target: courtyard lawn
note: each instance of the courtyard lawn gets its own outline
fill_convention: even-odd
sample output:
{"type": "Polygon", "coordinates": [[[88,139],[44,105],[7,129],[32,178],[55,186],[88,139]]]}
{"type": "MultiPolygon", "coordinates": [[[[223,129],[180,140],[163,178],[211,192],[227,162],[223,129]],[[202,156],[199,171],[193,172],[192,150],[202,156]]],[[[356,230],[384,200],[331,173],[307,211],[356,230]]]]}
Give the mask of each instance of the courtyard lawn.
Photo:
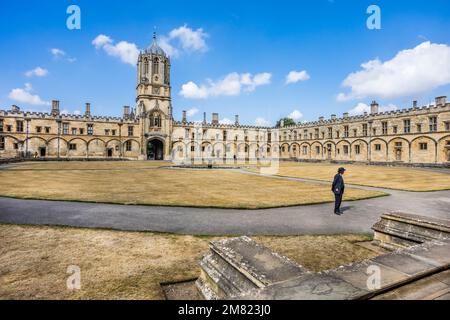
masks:
{"type": "MultiPolygon", "coordinates": [[[[430,169],[399,167],[369,166],[365,165],[316,164],[289,162],[280,162],[280,169],[276,175],[280,176],[312,179],[326,181],[331,181],[333,177],[337,172],[337,169],[342,166],[346,168],[345,178],[345,182],[349,184],[378,187],[401,190],[422,192],[427,191],[450,190],[450,170],[443,169],[439,171],[434,171],[430,169]]],[[[250,171],[258,172],[258,169],[251,168],[250,171]]]]}
{"type": "MultiPolygon", "coordinates": [[[[168,163],[134,162],[48,162],[44,163],[36,163],[0,170],[0,196],[19,198],[79,201],[108,203],[205,207],[236,208],[255,209],[320,203],[333,201],[334,197],[328,185],[314,184],[283,180],[251,175],[227,170],[197,170],[158,168],[168,163]]],[[[385,193],[349,188],[344,200],[355,200],[386,195],[385,193]]]]}
{"type": "MultiPolygon", "coordinates": [[[[146,233],[58,227],[6,225],[0,225],[0,299],[164,299],[163,293],[160,287],[160,282],[182,281],[198,277],[200,272],[198,263],[203,255],[208,252],[208,242],[215,238],[146,233]],[[72,291],[67,289],[66,282],[69,276],[67,269],[71,265],[79,266],[81,273],[81,289],[72,291]]],[[[266,245],[277,252],[288,257],[312,271],[319,271],[362,260],[373,257],[374,253],[354,243],[369,240],[365,235],[343,235],[336,236],[253,237],[253,239],[266,245]]]]}

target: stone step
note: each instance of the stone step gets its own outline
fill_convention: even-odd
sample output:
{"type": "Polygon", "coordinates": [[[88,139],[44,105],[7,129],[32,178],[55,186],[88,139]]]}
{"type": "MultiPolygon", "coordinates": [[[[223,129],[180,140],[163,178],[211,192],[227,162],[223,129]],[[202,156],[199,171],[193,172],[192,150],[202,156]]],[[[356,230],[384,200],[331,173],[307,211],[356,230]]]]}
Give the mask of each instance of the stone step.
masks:
{"type": "Polygon", "coordinates": [[[241,294],[250,290],[259,288],[263,288],[269,285],[302,275],[306,270],[290,260],[273,252],[265,246],[259,244],[247,237],[236,238],[210,242],[210,253],[203,258],[200,264],[202,270],[201,275],[197,282],[198,288],[207,299],[222,299],[241,294]]]}
{"type": "Polygon", "coordinates": [[[282,282],[274,284],[262,289],[252,291],[236,298],[246,300],[306,300],[381,299],[385,298],[408,299],[408,297],[420,299],[444,299],[448,297],[448,288],[450,280],[448,271],[450,267],[450,239],[439,241],[433,241],[389,253],[375,258],[341,267],[336,269],[314,274],[307,274],[282,282]],[[378,270],[380,278],[379,286],[372,286],[371,278],[374,270],[378,270]]]}
{"type": "Polygon", "coordinates": [[[441,240],[450,237],[450,220],[432,218],[398,212],[389,213],[383,214],[380,219],[372,228],[374,231],[374,243],[389,250],[408,247],[429,241],[436,240],[441,240]]]}

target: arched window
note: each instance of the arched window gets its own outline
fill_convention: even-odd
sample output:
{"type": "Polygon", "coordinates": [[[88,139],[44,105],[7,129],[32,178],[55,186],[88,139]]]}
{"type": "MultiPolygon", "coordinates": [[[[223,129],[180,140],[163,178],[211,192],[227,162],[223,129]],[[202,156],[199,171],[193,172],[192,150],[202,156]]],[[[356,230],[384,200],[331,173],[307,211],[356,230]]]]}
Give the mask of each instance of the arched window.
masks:
{"type": "Polygon", "coordinates": [[[152,71],[153,76],[154,74],[158,74],[159,72],[159,62],[158,58],[154,58],[153,62],[152,71]]]}
{"type": "Polygon", "coordinates": [[[147,59],[145,59],[144,62],[144,73],[146,77],[148,75],[149,67],[149,63],[147,59]]]}

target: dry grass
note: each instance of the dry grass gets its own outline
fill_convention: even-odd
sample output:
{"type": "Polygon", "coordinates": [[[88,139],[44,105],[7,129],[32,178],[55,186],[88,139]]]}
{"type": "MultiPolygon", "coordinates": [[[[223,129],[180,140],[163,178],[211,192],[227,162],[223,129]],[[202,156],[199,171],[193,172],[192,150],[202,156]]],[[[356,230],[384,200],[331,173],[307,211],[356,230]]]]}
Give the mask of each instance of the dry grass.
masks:
{"type": "MultiPolygon", "coordinates": [[[[199,258],[208,251],[208,242],[214,238],[207,237],[179,236],[175,235],[57,227],[0,225],[0,299],[163,299],[163,294],[159,284],[163,282],[184,280],[199,276],[199,258]],[[78,265],[81,270],[81,290],[67,290],[66,283],[69,274],[66,273],[68,265],[78,265]]],[[[366,236],[340,236],[255,237],[255,240],[260,241],[271,248],[314,271],[334,268],[340,265],[373,257],[374,253],[354,244],[354,242],[367,240],[366,236]]]]}
{"type": "MultiPolygon", "coordinates": [[[[312,184],[255,176],[224,170],[187,170],[158,168],[158,163],[146,162],[51,162],[45,163],[30,164],[26,166],[0,170],[0,195],[19,198],[63,200],[130,204],[234,208],[254,209],[320,203],[333,201],[333,196],[328,185],[312,184]]],[[[383,193],[349,188],[344,200],[356,200],[384,195],[383,193]]]]}
{"type": "MultiPolygon", "coordinates": [[[[429,191],[446,190],[450,189],[450,173],[440,172],[424,169],[400,167],[366,166],[364,165],[344,165],[347,170],[345,174],[345,183],[352,184],[410,191],[429,191]]],[[[330,181],[336,173],[338,168],[343,165],[333,164],[318,164],[300,163],[282,162],[279,171],[277,175],[281,176],[312,179],[326,181],[330,181]]],[[[252,171],[258,171],[255,169],[249,169],[252,171]]]]}

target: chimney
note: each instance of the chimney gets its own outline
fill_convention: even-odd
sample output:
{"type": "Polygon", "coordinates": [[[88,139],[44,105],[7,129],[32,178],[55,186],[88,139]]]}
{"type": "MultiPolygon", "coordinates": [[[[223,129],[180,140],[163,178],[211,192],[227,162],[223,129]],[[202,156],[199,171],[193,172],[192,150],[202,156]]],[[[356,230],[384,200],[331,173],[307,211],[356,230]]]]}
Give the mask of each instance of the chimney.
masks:
{"type": "Polygon", "coordinates": [[[14,112],[20,112],[20,108],[16,105],[12,105],[11,107],[11,111],[14,112]]]}
{"type": "Polygon", "coordinates": [[[203,124],[206,124],[207,123],[206,112],[204,112],[203,115],[203,124]]]}
{"type": "Polygon", "coordinates": [[[130,106],[124,106],[123,109],[123,118],[128,119],[130,115],[130,106]]]}
{"type": "Polygon", "coordinates": [[[324,117],[322,115],[320,118],[319,116],[319,121],[322,122],[324,121],[324,117]]]}
{"type": "Polygon", "coordinates": [[[419,101],[415,100],[413,102],[413,108],[417,108],[418,104],[418,102],[419,101]]]}
{"type": "Polygon", "coordinates": [[[375,101],[374,100],[371,104],[370,114],[371,112],[371,114],[375,114],[379,113],[379,104],[375,101]]]}
{"type": "Polygon", "coordinates": [[[59,101],[57,100],[52,100],[52,107],[51,114],[55,116],[60,114],[59,105],[59,101]]]}
{"type": "Polygon", "coordinates": [[[90,103],[86,103],[85,106],[85,115],[86,117],[90,117],[91,115],[91,108],[90,103]]]}
{"type": "Polygon", "coordinates": [[[219,114],[217,113],[212,113],[212,124],[219,124],[219,114]]]}
{"type": "Polygon", "coordinates": [[[336,120],[337,116],[334,114],[331,115],[331,120],[336,120]]]}
{"type": "Polygon", "coordinates": [[[235,125],[238,126],[239,126],[239,115],[235,115],[235,125]]]}
{"type": "Polygon", "coordinates": [[[185,122],[183,123],[187,122],[187,113],[184,109],[182,112],[182,122],[185,122]]]}
{"type": "Polygon", "coordinates": [[[343,113],[343,118],[346,119],[349,117],[349,113],[348,112],[344,112],[346,113],[343,113]]]}
{"type": "Polygon", "coordinates": [[[437,106],[444,106],[446,105],[446,101],[447,97],[445,96],[439,96],[441,97],[436,97],[435,100],[436,103],[434,104],[437,106]]]}

